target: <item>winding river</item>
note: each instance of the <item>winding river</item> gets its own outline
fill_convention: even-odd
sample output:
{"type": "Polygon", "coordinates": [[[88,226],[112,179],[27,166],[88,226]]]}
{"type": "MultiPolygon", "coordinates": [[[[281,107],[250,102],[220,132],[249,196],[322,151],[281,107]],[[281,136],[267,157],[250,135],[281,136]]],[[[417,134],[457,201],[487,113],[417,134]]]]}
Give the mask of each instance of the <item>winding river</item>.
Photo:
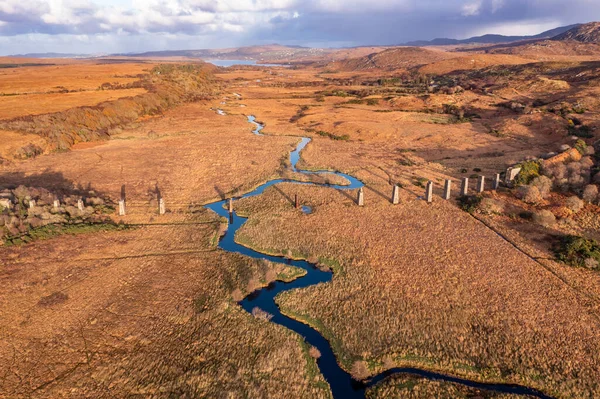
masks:
{"type": "MultiPolygon", "coordinates": [[[[273,315],[270,321],[283,326],[303,336],[306,342],[320,350],[321,356],[317,361],[319,369],[330,386],[334,398],[341,399],[365,398],[365,389],[396,373],[406,373],[434,380],[439,380],[461,384],[469,387],[502,393],[525,395],[545,399],[553,399],[539,391],[519,385],[482,383],[416,368],[397,368],[388,370],[364,382],[354,380],[350,375],[339,366],[329,343],[320,333],[311,327],[286,316],[281,313],[274,299],[279,293],[290,290],[328,282],[332,279],[332,273],[320,270],[314,265],[302,260],[289,260],[282,257],[266,255],[236,243],[234,239],[235,234],[248,219],[239,216],[234,212],[230,215],[225,206],[227,199],[206,205],[205,207],[228,219],[229,223],[226,234],[220,240],[218,248],[258,259],[265,259],[273,262],[289,264],[306,270],[306,275],[289,283],[278,281],[247,296],[240,304],[250,314],[255,306],[273,315]]],[[[362,182],[347,174],[336,172],[334,173],[345,178],[351,183],[345,186],[302,182],[286,179],[276,179],[268,181],[250,192],[233,200],[261,195],[269,186],[284,182],[292,182],[298,184],[318,185],[345,190],[357,189],[363,186],[362,182]]],[[[310,141],[310,138],[302,138],[295,150],[290,153],[290,160],[293,171],[305,174],[333,173],[329,171],[312,172],[295,168],[300,158],[300,153],[310,141]]],[[[248,121],[256,125],[254,134],[259,135],[264,126],[257,122],[253,116],[249,116],[248,121]]]]}

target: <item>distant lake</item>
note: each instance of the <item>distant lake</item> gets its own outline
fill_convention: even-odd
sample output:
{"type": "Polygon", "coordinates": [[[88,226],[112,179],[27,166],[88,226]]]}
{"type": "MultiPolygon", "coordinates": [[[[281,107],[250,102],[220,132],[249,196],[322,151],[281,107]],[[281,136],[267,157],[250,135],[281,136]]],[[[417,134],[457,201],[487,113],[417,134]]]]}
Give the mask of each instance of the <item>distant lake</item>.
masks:
{"type": "Polygon", "coordinates": [[[205,61],[213,64],[220,67],[229,67],[235,65],[254,65],[270,67],[271,66],[275,67],[276,66],[288,67],[290,65],[276,64],[257,64],[257,60],[219,60],[214,59],[210,60],[205,60],[205,61]]]}

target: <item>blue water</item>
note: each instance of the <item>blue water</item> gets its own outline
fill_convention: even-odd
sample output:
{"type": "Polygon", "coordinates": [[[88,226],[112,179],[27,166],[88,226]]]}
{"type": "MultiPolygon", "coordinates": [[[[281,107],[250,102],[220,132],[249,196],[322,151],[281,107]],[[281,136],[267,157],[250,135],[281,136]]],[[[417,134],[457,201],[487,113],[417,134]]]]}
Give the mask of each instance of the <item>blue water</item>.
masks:
{"type": "MultiPolygon", "coordinates": [[[[364,399],[365,389],[396,373],[406,373],[434,380],[448,381],[483,390],[531,396],[544,399],[553,399],[536,390],[522,386],[509,384],[486,384],[415,368],[395,368],[384,372],[367,381],[356,381],[338,365],[334,354],[328,341],[315,330],[309,326],[283,315],[273,299],[281,292],[329,282],[332,278],[332,273],[320,270],[315,265],[302,260],[291,260],[281,257],[266,255],[243,246],[234,241],[235,234],[247,219],[239,216],[234,211],[231,215],[225,207],[227,199],[204,206],[229,220],[228,230],[219,243],[219,248],[227,251],[241,254],[257,259],[266,259],[273,262],[292,265],[304,269],[308,274],[289,283],[276,282],[251,294],[239,303],[249,314],[255,306],[273,315],[271,322],[281,325],[303,336],[306,342],[318,349],[322,355],[317,361],[319,369],[329,384],[334,398],[341,399],[364,399]]],[[[296,172],[309,174],[334,173],[350,181],[350,185],[345,186],[302,182],[285,179],[275,179],[263,184],[243,196],[234,198],[234,210],[236,200],[260,195],[270,186],[284,182],[292,182],[299,184],[324,186],[340,190],[350,190],[363,187],[363,183],[354,177],[338,172],[323,171],[309,172],[297,169],[296,166],[300,158],[300,152],[310,142],[310,138],[302,138],[295,150],[290,153],[291,168],[296,172]]],[[[254,116],[249,116],[248,121],[256,125],[253,133],[260,136],[264,126],[256,122],[254,116]]]]}
{"type": "Polygon", "coordinates": [[[308,214],[312,213],[312,208],[309,206],[302,206],[301,209],[303,213],[308,214]]]}

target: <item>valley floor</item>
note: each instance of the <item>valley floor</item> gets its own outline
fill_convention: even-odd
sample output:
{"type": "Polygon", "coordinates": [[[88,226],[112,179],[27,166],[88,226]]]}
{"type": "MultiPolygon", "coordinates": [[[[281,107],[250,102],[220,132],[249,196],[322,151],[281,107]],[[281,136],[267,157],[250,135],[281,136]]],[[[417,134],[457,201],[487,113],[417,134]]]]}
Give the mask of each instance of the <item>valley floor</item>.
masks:
{"type": "MultiPolygon", "coordinates": [[[[600,274],[555,263],[548,247],[531,242],[522,226],[507,217],[471,215],[440,196],[443,179],[457,179],[477,173],[490,177],[529,155],[552,151],[566,140],[557,117],[534,115],[517,117],[497,112],[489,98],[467,93],[456,101],[477,103],[483,118],[456,124],[452,116],[422,111],[449,101],[452,95],[400,97],[394,103],[377,94],[371,104],[321,91],[364,89],[362,85],[338,87],[325,81],[333,75],[318,69],[252,68],[219,73],[224,86],[218,98],[190,103],[146,119],[103,142],[79,144],[73,150],[0,165],[0,186],[22,185],[52,189],[80,186],[116,202],[124,191],[127,199],[127,216],[109,215],[128,226],[122,230],[63,236],[0,249],[0,397],[214,397],[325,398],[331,396],[309,349],[295,333],[244,312],[236,301],[269,282],[294,273],[291,267],[256,261],[215,248],[226,223],[200,205],[243,193],[276,176],[296,177],[288,170],[288,155],[304,135],[312,138],[299,161],[303,169],[329,169],[351,174],[365,183],[365,207],[356,206],[356,193],[282,183],[267,189],[263,195],[236,202],[236,211],[250,217],[235,240],[260,251],[327,261],[335,273],[332,282],[289,292],[276,299],[284,312],[313,326],[331,342],[341,367],[363,379],[395,366],[417,366],[480,381],[522,384],[559,398],[592,398],[600,395],[600,274]],[[424,181],[435,182],[435,199],[431,205],[422,200],[424,181]],[[262,136],[253,135],[246,116],[253,115],[266,126],[262,136]],[[294,208],[290,201],[295,195],[313,210],[309,216],[294,208]],[[389,203],[393,184],[402,184],[399,206],[389,203]],[[157,192],[165,199],[167,215],[158,215],[157,192]],[[490,134],[490,122],[507,127],[504,135],[490,134]]],[[[427,397],[425,392],[454,397],[478,394],[453,385],[416,381],[400,376],[368,391],[368,397],[427,397]]]]}

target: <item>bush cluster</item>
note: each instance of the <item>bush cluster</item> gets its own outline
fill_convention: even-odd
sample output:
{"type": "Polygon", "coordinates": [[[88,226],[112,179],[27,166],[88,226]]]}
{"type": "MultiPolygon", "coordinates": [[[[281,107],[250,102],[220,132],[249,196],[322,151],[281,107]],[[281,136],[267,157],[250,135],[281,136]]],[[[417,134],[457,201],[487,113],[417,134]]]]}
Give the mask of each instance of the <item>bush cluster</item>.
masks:
{"type": "Polygon", "coordinates": [[[556,256],[558,260],[573,266],[584,267],[595,270],[600,270],[600,245],[596,240],[588,239],[582,237],[569,235],[561,237],[559,241],[553,248],[556,256]]]}

